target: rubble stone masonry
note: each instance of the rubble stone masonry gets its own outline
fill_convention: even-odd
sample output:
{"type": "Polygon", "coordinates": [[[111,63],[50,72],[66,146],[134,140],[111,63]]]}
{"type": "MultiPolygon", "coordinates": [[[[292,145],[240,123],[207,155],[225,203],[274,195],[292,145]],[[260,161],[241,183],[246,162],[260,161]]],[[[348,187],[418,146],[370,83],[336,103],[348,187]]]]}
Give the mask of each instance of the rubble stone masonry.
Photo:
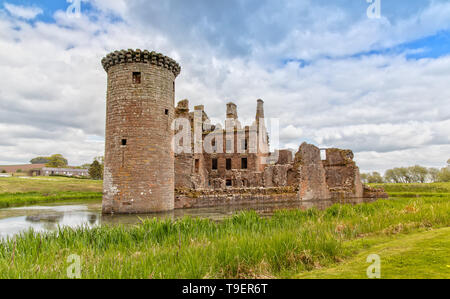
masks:
{"type": "Polygon", "coordinates": [[[171,144],[172,140],[172,134],[171,125],[174,118],[175,80],[180,71],[178,64],[168,57],[153,52],[129,50],[111,53],[103,59],[102,63],[108,75],[107,98],[106,140],[104,182],[103,214],[142,213],[169,211],[174,209],[174,155],[171,144]]]}

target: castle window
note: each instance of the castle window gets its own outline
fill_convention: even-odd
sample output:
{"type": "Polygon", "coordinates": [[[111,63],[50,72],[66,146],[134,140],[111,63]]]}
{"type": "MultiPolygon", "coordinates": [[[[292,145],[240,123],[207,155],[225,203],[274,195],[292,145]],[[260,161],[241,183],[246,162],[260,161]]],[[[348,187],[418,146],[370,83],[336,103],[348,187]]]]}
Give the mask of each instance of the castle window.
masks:
{"type": "Polygon", "coordinates": [[[241,166],[242,169],[247,169],[248,167],[248,159],[246,158],[242,158],[241,164],[242,168],[241,166]]]}
{"type": "Polygon", "coordinates": [[[165,115],[169,115],[169,110],[167,109],[165,109],[165,115]]]}
{"type": "Polygon", "coordinates": [[[226,168],[227,170],[231,170],[232,168],[232,160],[231,159],[227,159],[226,162],[226,168]]]}
{"type": "Polygon", "coordinates": [[[231,179],[227,179],[226,182],[226,186],[228,187],[232,187],[232,180],[231,179]]]}
{"type": "Polygon", "coordinates": [[[217,170],[218,168],[218,159],[212,159],[212,170],[217,170]]]}
{"type": "Polygon", "coordinates": [[[140,84],[141,82],[141,72],[133,72],[133,84],[140,84]]]}
{"type": "Polygon", "coordinates": [[[321,155],[321,160],[326,161],[327,159],[327,151],[325,149],[321,149],[320,153],[321,155]]]}
{"type": "Polygon", "coordinates": [[[200,161],[201,160],[197,159],[195,161],[195,173],[199,173],[200,165],[200,161]]]}
{"type": "Polygon", "coordinates": [[[127,139],[122,139],[121,144],[122,146],[126,146],[127,144],[127,139]]]}
{"type": "Polygon", "coordinates": [[[173,82],[173,92],[175,92],[175,82],[173,82]]]}

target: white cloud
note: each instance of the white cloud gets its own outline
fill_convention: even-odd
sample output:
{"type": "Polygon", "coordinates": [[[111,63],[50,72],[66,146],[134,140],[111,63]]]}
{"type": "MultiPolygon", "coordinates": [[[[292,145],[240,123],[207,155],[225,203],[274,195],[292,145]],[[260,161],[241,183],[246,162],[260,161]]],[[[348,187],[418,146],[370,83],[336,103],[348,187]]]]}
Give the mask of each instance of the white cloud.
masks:
{"type": "Polygon", "coordinates": [[[22,18],[27,20],[31,20],[36,18],[39,15],[43,13],[43,11],[41,8],[34,6],[28,6],[16,5],[8,3],[4,3],[4,6],[7,11],[12,15],[16,17],[22,18]]]}
{"type": "Polygon", "coordinates": [[[280,4],[268,1],[230,1],[226,3],[205,3],[198,0],[157,3],[137,0],[113,2],[98,0],[92,2],[101,12],[84,11],[80,19],[69,19],[63,11],[55,13],[55,23],[37,22],[31,25],[21,17],[0,19],[0,136],[0,163],[28,162],[33,156],[61,153],[67,156],[72,164],[82,164],[101,154],[104,145],[100,141],[104,133],[106,75],[100,64],[101,58],[110,51],[125,48],[139,48],[159,51],[179,61],[183,70],[177,81],[177,100],[189,98],[192,106],[204,103],[209,117],[224,119],[226,102],[236,101],[241,119],[254,119],[257,99],[262,98],[266,104],[266,118],[280,118],[281,142],[283,147],[296,148],[305,140],[321,146],[349,148],[355,150],[358,163],[367,171],[419,163],[428,166],[444,165],[448,157],[450,106],[450,89],[445,88],[450,80],[450,55],[433,59],[407,60],[404,53],[354,56],[360,52],[391,46],[449,28],[445,20],[450,14],[450,4],[438,1],[394,20],[387,17],[378,23],[363,17],[354,18],[355,12],[329,5],[316,5],[311,1],[284,1],[280,4]],[[289,57],[310,60],[302,66],[296,61],[284,63],[289,57]],[[120,16],[124,22],[109,18],[110,12],[120,16]]]}
{"type": "Polygon", "coordinates": [[[280,133],[280,139],[283,140],[287,141],[296,140],[301,140],[303,134],[303,130],[300,128],[296,128],[296,127],[292,125],[288,125],[288,126],[282,129],[280,133]]]}

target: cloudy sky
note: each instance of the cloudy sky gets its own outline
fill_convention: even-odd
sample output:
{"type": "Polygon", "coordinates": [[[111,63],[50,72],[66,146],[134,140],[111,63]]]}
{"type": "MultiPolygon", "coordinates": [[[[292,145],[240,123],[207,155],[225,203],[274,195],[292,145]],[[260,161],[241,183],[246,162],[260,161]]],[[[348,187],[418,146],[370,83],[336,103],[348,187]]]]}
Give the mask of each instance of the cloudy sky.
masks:
{"type": "Polygon", "coordinates": [[[26,163],[35,156],[62,153],[74,165],[90,162],[94,156],[102,155],[104,143],[106,75],[100,64],[101,57],[114,50],[133,48],[156,50],[177,60],[184,70],[177,80],[177,100],[188,98],[193,105],[204,104],[210,117],[224,118],[226,102],[235,101],[242,118],[254,118],[257,98],[262,98],[266,104],[266,118],[280,118],[282,147],[297,148],[303,140],[324,147],[353,148],[362,171],[383,171],[388,168],[418,164],[433,167],[444,166],[450,154],[450,0],[381,0],[381,18],[368,18],[368,0],[95,0],[81,2],[80,16],[65,12],[74,0],[9,1],[0,1],[0,164],[26,163]]]}

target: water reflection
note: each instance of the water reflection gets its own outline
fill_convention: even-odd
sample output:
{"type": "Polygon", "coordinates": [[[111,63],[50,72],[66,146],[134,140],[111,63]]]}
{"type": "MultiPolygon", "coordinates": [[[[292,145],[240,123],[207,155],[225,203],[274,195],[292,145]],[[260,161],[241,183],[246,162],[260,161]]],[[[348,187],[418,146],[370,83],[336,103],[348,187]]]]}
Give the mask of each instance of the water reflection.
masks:
{"type": "Polygon", "coordinates": [[[134,225],[146,219],[177,219],[185,217],[195,217],[206,218],[218,221],[231,216],[239,212],[249,210],[254,210],[264,217],[270,217],[275,211],[283,209],[299,209],[304,210],[312,208],[324,209],[336,203],[351,204],[357,204],[365,202],[372,202],[372,199],[353,199],[355,200],[337,201],[319,201],[309,202],[279,203],[252,205],[239,205],[209,208],[178,210],[168,213],[164,213],[141,215],[127,215],[101,216],[101,201],[79,202],[68,203],[66,202],[62,205],[57,203],[16,208],[0,209],[0,239],[13,236],[21,232],[31,229],[37,232],[48,232],[57,231],[58,227],[78,227],[82,226],[93,227],[101,225],[134,225]]]}

